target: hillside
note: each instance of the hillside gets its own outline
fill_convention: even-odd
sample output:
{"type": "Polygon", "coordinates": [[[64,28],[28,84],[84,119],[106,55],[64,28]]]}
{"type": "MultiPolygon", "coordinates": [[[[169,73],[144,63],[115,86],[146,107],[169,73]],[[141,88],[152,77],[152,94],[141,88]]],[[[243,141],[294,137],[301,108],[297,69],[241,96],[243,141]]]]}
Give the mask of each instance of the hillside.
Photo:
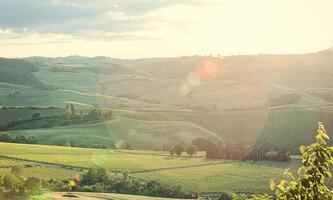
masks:
{"type": "Polygon", "coordinates": [[[36,135],[46,144],[64,143],[62,140],[75,140],[78,144],[103,140],[109,144],[130,141],[135,148],[144,149],[161,149],[164,145],[169,146],[176,141],[190,143],[192,139],[201,136],[208,137],[215,135],[221,140],[231,144],[251,146],[264,143],[272,147],[287,148],[297,153],[299,144],[311,143],[314,124],[318,121],[324,121],[330,130],[333,106],[332,70],[333,56],[332,51],[327,50],[314,53],[294,55],[247,55],[231,56],[222,58],[197,56],[189,57],[141,59],[131,60],[102,57],[87,58],[76,56],[60,58],[50,58],[34,57],[24,59],[39,66],[40,70],[31,72],[41,82],[62,88],[54,91],[14,86],[0,85],[0,104],[8,106],[54,106],[63,107],[69,103],[81,108],[112,108],[117,111],[120,120],[101,124],[88,124],[84,126],[75,126],[34,130],[25,130],[14,132],[19,135],[36,135]],[[83,127],[87,131],[79,131],[83,127]],[[289,143],[284,143],[287,138],[289,143]],[[89,130],[95,130],[94,134],[89,130]]]}
{"type": "Polygon", "coordinates": [[[270,148],[276,148],[285,149],[298,154],[300,145],[313,143],[313,136],[316,130],[316,123],[321,120],[326,126],[328,132],[333,132],[333,126],[330,121],[333,117],[333,112],[325,110],[286,109],[284,110],[266,110],[244,111],[216,112],[209,113],[195,112],[167,112],[129,111],[131,112],[125,111],[120,112],[121,115],[131,118],[150,121],[150,120],[161,121],[173,120],[190,122],[214,133],[222,138],[224,142],[239,146],[250,147],[254,145],[266,145],[270,148]]]}
{"type": "Polygon", "coordinates": [[[214,133],[207,130],[193,123],[182,121],[149,121],[137,120],[124,117],[115,117],[114,119],[108,122],[80,125],[72,125],[60,127],[46,128],[23,130],[12,130],[4,133],[9,133],[15,136],[24,136],[28,137],[32,136],[38,139],[39,144],[61,145],[61,146],[70,141],[72,145],[81,146],[90,146],[96,143],[112,148],[118,147],[118,148],[127,143],[131,144],[132,148],[136,149],[157,150],[155,149],[161,150],[162,148],[169,149],[174,145],[183,142],[187,143],[199,137],[202,137],[213,140],[222,139],[214,133]]]}
{"type": "Polygon", "coordinates": [[[47,63],[47,67],[34,74],[38,79],[45,83],[50,83],[61,88],[76,90],[82,92],[99,93],[111,96],[128,96],[142,102],[157,102],[163,105],[170,105],[185,109],[191,109],[195,108],[227,110],[234,109],[251,109],[273,107],[298,107],[329,106],[333,104],[333,92],[331,85],[333,78],[332,64],[333,58],[333,52],[328,50],[315,53],[295,55],[246,55],[223,57],[225,58],[195,56],[189,57],[125,60],[101,57],[93,58],[72,57],[58,58],[27,58],[33,63],[47,63]],[[54,70],[56,67],[64,70],[54,70]]]}
{"type": "Polygon", "coordinates": [[[37,72],[39,70],[38,69],[33,63],[25,61],[21,59],[12,59],[0,58],[0,82],[5,83],[23,85],[27,86],[42,87],[46,87],[46,84],[42,84],[34,75],[33,72],[37,72]]]}

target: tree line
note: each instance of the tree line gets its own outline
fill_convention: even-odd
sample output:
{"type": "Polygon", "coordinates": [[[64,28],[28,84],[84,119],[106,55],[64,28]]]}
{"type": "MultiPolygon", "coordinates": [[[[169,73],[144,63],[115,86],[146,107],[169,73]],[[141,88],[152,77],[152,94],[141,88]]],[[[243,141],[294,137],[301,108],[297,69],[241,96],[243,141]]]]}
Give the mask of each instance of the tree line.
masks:
{"type": "Polygon", "coordinates": [[[250,147],[241,147],[220,142],[215,143],[206,139],[202,138],[198,138],[194,140],[193,139],[192,144],[200,151],[206,151],[206,157],[212,159],[217,159],[240,160],[250,160],[257,161],[264,160],[281,161],[286,162],[291,160],[290,154],[288,151],[278,150],[273,150],[269,148],[262,145],[257,145],[250,147]]]}
{"type": "Polygon", "coordinates": [[[32,144],[38,144],[38,139],[36,137],[30,136],[29,137],[23,136],[14,136],[10,134],[4,133],[6,134],[0,134],[0,142],[15,143],[32,144]]]}

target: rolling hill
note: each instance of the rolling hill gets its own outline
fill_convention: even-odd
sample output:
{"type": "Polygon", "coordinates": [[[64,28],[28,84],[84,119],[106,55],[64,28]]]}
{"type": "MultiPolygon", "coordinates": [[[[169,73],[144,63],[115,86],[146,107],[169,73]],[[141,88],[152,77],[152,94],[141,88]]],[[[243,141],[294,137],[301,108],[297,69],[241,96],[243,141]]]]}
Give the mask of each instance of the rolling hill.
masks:
{"type": "Polygon", "coordinates": [[[329,50],[315,53],[295,55],[244,55],[224,57],[225,58],[196,56],[191,57],[163,58],[128,60],[105,58],[87,58],[75,57],[59,58],[27,59],[35,63],[49,62],[47,68],[35,73],[36,77],[44,83],[50,83],[61,88],[76,90],[83,92],[101,93],[112,96],[131,96],[141,101],[152,102],[176,106],[179,108],[192,109],[192,107],[204,107],[208,109],[215,107],[221,110],[240,109],[249,109],[280,106],[305,106],[309,107],[321,105],[333,105],[333,91],[331,87],[333,79],[333,72],[332,67],[333,53],[329,50]],[[62,66],[65,71],[50,71],[51,67],[62,66]],[[79,70],[74,73],[66,71],[72,69],[79,70]],[[298,97],[290,100],[284,100],[292,96],[298,97]],[[271,101],[280,101],[271,105],[271,101]]]}
{"type": "Polygon", "coordinates": [[[20,59],[12,59],[0,58],[0,82],[5,83],[23,85],[27,86],[42,87],[46,87],[46,84],[42,84],[32,73],[38,71],[38,69],[33,63],[20,59]]]}
{"type": "MultiPolygon", "coordinates": [[[[94,127],[97,133],[93,134],[83,131],[78,142],[87,142],[95,137],[109,142],[113,141],[130,140],[136,148],[145,149],[161,148],[162,145],[170,145],[173,141],[180,140],[189,143],[191,139],[200,136],[217,135],[221,140],[232,144],[249,146],[260,143],[264,143],[282,148],[289,148],[297,153],[298,145],[311,142],[311,135],[317,121],[324,121],[329,129],[332,116],[333,102],[333,67],[333,51],[326,50],[314,53],[294,55],[243,55],[223,57],[196,56],[188,57],[140,59],[132,60],[101,57],[88,58],[76,56],[60,58],[44,58],[38,57],[26,58],[25,61],[12,60],[8,63],[23,62],[19,65],[22,69],[27,62],[32,66],[38,66],[39,72],[33,67],[27,68],[30,74],[42,83],[57,86],[57,90],[50,90],[4,85],[0,85],[0,103],[7,106],[53,106],[64,107],[67,103],[72,103],[79,107],[88,108],[98,107],[107,108],[118,108],[119,116],[122,120],[118,123],[110,122],[110,129],[108,124],[86,125],[86,131],[94,127]],[[132,137],[128,133],[132,129],[140,133],[132,137]],[[283,142],[289,140],[290,145],[283,142]],[[112,135],[106,135],[111,130],[112,135]],[[185,137],[180,139],[181,134],[185,137]]],[[[81,126],[66,129],[64,127],[38,130],[35,134],[42,138],[46,144],[55,144],[61,140],[74,139],[81,126]],[[59,133],[53,142],[44,135],[53,135],[59,133]]],[[[17,134],[33,134],[31,130],[17,131],[17,134]]]]}

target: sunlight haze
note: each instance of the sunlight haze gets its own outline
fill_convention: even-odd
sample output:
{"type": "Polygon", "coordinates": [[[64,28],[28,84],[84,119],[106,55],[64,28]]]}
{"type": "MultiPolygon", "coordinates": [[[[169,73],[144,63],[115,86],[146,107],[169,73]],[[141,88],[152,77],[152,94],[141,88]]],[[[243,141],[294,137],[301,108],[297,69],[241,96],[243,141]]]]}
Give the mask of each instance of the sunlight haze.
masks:
{"type": "Polygon", "coordinates": [[[0,0],[0,55],[4,57],[49,56],[66,56],[71,55],[94,56],[105,56],[125,58],[156,57],[161,57],[187,55],[219,55],[223,56],[239,54],[255,54],[262,53],[273,54],[304,53],[320,51],[333,46],[333,27],[331,21],[333,17],[333,0],[311,0],[307,1],[299,0],[247,0],[210,0],[206,1],[190,0],[153,1],[145,0],[140,1],[124,0],[100,0],[96,1],[56,0],[29,0],[25,1],[13,0],[0,0]]]}

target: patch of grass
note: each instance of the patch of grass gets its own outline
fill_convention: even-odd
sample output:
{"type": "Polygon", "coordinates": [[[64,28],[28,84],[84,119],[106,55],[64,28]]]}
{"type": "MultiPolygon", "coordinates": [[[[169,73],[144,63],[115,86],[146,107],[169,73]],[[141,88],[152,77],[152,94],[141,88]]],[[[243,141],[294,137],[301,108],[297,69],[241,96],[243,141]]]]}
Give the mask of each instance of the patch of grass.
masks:
{"type": "Polygon", "coordinates": [[[0,155],[8,156],[10,157],[35,161],[47,162],[51,163],[75,166],[86,168],[97,166],[102,166],[115,171],[138,171],[156,169],[162,168],[183,167],[195,165],[212,164],[219,162],[219,160],[209,160],[199,157],[190,158],[192,157],[182,157],[160,156],[145,154],[141,155],[109,150],[86,149],[80,148],[73,148],[52,146],[40,145],[13,144],[9,143],[0,143],[0,155]]]}
{"type": "Polygon", "coordinates": [[[23,130],[10,131],[12,135],[33,136],[37,138],[40,144],[63,145],[68,141],[73,141],[76,146],[80,146],[81,144],[90,145],[97,142],[113,148],[115,142],[119,146],[123,143],[130,143],[133,148],[151,150],[156,149],[161,150],[165,145],[169,148],[178,143],[183,142],[189,143],[194,139],[199,137],[210,138],[214,138],[210,132],[199,127],[194,124],[187,122],[159,121],[145,121],[132,119],[124,117],[116,117],[112,120],[107,122],[93,124],[79,125],[72,125],[68,126],[39,129],[23,130]]]}
{"type": "Polygon", "coordinates": [[[298,167],[299,163],[295,161],[288,163],[283,163],[263,161],[261,162],[235,162],[218,165],[206,166],[195,168],[189,168],[170,170],[165,170],[146,173],[134,174],[134,176],[144,179],[149,179],[156,180],[170,184],[177,183],[182,185],[186,188],[190,190],[202,192],[219,192],[223,191],[228,192],[238,192],[245,193],[250,191],[254,193],[269,193],[268,183],[270,179],[274,178],[277,179],[281,179],[286,168],[290,168],[294,171],[298,167]]]}
{"type": "Polygon", "coordinates": [[[268,144],[272,149],[276,147],[289,150],[297,154],[300,145],[308,144],[313,142],[313,135],[315,132],[316,122],[321,121],[327,124],[327,130],[329,133],[333,132],[333,125],[330,126],[330,122],[333,117],[333,111],[315,110],[309,110],[301,108],[303,109],[269,110],[243,111],[221,112],[183,112],[161,111],[150,112],[148,111],[119,111],[119,115],[140,120],[155,121],[177,121],[190,122],[199,126],[220,136],[221,139],[229,143],[241,146],[252,146],[255,144],[268,144]]]}

